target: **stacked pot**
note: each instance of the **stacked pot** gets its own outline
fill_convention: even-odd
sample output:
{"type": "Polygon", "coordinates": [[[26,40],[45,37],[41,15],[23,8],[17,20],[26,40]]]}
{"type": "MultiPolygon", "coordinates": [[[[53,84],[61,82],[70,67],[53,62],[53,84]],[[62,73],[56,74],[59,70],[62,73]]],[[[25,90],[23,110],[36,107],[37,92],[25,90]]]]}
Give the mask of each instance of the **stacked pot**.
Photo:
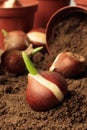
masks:
{"type": "Polygon", "coordinates": [[[46,25],[49,19],[54,12],[63,7],[69,5],[70,1],[71,0],[39,0],[38,10],[37,11],[35,15],[34,24],[34,28],[39,27],[46,27],[46,25]]]}
{"type": "Polygon", "coordinates": [[[76,4],[76,5],[81,6],[82,6],[87,9],[87,0],[74,0],[76,4]]]}
{"type": "Polygon", "coordinates": [[[4,7],[3,5],[3,8],[0,4],[0,49],[3,49],[4,48],[4,44],[3,41],[4,37],[1,30],[3,29],[7,31],[20,30],[27,32],[33,28],[34,17],[35,13],[37,10],[38,5],[38,1],[34,0],[25,0],[25,2],[20,0],[21,6],[14,7],[8,8],[10,7],[4,7]]]}

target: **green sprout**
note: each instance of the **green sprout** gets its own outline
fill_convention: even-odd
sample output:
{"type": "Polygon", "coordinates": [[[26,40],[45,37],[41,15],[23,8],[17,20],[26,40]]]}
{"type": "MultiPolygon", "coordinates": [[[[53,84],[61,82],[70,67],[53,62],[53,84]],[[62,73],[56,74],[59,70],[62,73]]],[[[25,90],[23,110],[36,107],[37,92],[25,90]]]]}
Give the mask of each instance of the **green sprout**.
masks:
{"type": "Polygon", "coordinates": [[[8,32],[4,29],[1,30],[5,38],[6,35],[7,37],[8,32]]]}
{"type": "Polygon", "coordinates": [[[38,72],[36,68],[34,66],[30,59],[30,57],[28,57],[28,56],[23,50],[22,52],[22,56],[26,67],[28,71],[29,73],[30,71],[30,74],[34,75],[38,74],[38,72]]]}

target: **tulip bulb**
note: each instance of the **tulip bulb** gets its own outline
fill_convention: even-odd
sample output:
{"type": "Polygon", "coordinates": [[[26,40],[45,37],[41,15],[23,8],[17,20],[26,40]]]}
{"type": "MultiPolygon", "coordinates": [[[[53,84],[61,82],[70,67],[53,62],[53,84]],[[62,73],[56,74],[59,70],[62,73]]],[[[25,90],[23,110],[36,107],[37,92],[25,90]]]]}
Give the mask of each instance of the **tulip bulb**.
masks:
{"type": "Polygon", "coordinates": [[[53,63],[49,69],[50,71],[54,71],[61,72],[64,76],[65,77],[73,77],[79,74],[84,70],[85,66],[85,58],[84,57],[79,55],[75,53],[69,52],[63,52],[59,54],[55,59],[53,63]]]}
{"type": "Polygon", "coordinates": [[[4,49],[5,51],[10,50],[23,50],[27,49],[30,44],[30,41],[26,33],[20,30],[13,31],[7,32],[3,29],[2,28],[2,32],[4,36],[4,46],[5,44],[4,49]]]}
{"type": "MultiPolygon", "coordinates": [[[[4,51],[1,55],[1,64],[5,72],[17,74],[23,74],[26,70],[26,69],[22,56],[22,51],[18,50],[7,50],[9,51],[4,51]]],[[[34,55],[36,53],[41,50],[42,50],[43,47],[38,47],[34,49],[33,48],[32,44],[30,44],[28,48],[25,50],[23,51],[29,56],[34,55]]]]}
{"type": "Polygon", "coordinates": [[[64,77],[59,73],[55,72],[43,71],[40,73],[38,73],[38,72],[28,57],[26,57],[26,55],[23,51],[22,55],[27,68],[30,73],[28,75],[28,82],[26,91],[26,95],[27,101],[29,105],[33,110],[38,111],[45,111],[51,109],[55,107],[60,103],[62,102],[67,92],[67,83],[64,77]]]}
{"type": "Polygon", "coordinates": [[[48,52],[49,54],[50,52],[50,51],[47,44],[46,40],[46,36],[45,29],[41,28],[36,28],[38,29],[33,29],[27,33],[27,35],[31,42],[34,46],[41,46],[45,47],[45,48],[48,52]]]}

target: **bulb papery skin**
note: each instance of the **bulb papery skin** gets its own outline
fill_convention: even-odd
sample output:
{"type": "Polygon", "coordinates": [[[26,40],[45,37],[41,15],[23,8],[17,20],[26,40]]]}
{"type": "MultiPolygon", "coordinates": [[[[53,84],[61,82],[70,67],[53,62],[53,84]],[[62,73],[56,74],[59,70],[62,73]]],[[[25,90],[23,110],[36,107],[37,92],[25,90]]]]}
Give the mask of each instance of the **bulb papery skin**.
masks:
{"type": "Polygon", "coordinates": [[[27,33],[28,38],[29,38],[33,45],[38,46],[42,46],[46,45],[46,36],[45,29],[43,28],[37,28],[33,29],[27,33]]]}
{"type": "Polygon", "coordinates": [[[68,78],[76,76],[82,72],[83,70],[84,72],[85,64],[85,58],[84,57],[74,53],[68,52],[63,52],[58,55],[57,56],[54,61],[50,68],[49,69],[50,71],[54,71],[62,73],[64,77],[68,78]]]}
{"type": "Polygon", "coordinates": [[[42,32],[32,31],[31,32],[27,34],[27,35],[32,43],[38,46],[46,45],[46,37],[45,33],[42,32]]]}
{"type": "Polygon", "coordinates": [[[26,94],[27,101],[29,105],[33,110],[38,111],[45,111],[55,107],[56,106],[62,102],[67,92],[67,85],[66,81],[62,75],[55,72],[50,72],[46,71],[40,74],[34,75],[29,74],[28,77],[28,83],[27,87],[26,94]]]}
{"type": "Polygon", "coordinates": [[[27,33],[27,35],[34,47],[41,46],[45,47],[44,48],[42,52],[43,52],[43,53],[47,51],[49,54],[51,53],[48,45],[46,39],[46,34],[45,29],[41,28],[35,28],[37,29],[33,29],[27,33]]]}

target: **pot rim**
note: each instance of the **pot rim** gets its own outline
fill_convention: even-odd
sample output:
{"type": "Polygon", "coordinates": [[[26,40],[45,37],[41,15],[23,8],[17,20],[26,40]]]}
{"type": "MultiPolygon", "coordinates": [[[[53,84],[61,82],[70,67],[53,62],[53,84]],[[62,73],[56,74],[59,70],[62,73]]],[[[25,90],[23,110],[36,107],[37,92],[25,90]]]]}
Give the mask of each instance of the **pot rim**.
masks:
{"type": "Polygon", "coordinates": [[[31,4],[30,4],[26,6],[20,6],[12,8],[0,8],[0,18],[6,18],[19,17],[27,17],[30,13],[32,17],[33,15],[36,11],[37,11],[39,2],[35,0],[34,2],[33,0],[33,4],[32,1],[32,0],[30,2],[31,4]]]}
{"type": "Polygon", "coordinates": [[[6,6],[6,8],[2,7],[0,9],[1,11],[6,10],[7,11],[8,10],[21,9],[25,9],[31,7],[38,6],[39,5],[39,1],[36,0],[32,1],[34,0],[30,0],[30,3],[26,5],[22,5],[11,8],[7,8],[6,6]]]}

